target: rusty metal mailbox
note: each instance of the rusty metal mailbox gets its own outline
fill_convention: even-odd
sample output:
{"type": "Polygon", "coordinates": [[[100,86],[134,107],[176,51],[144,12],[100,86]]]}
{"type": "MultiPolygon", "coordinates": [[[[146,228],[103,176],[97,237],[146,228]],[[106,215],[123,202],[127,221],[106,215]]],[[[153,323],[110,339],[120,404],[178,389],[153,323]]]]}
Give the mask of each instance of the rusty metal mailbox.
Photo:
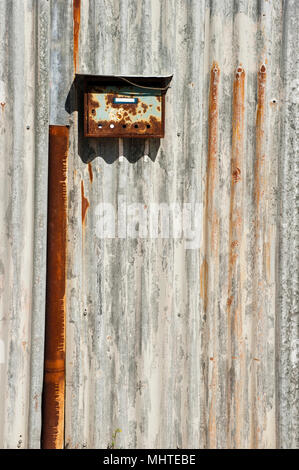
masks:
{"type": "MultiPolygon", "coordinates": [[[[116,77],[109,83],[93,83],[86,88],[84,94],[84,133],[85,137],[114,137],[118,138],[133,137],[145,138],[154,137],[159,138],[164,137],[165,117],[165,94],[168,86],[157,86],[157,79],[152,86],[152,81],[148,80],[147,85],[135,83],[121,77],[116,77]]],[[[161,80],[158,84],[164,84],[161,80]]]]}

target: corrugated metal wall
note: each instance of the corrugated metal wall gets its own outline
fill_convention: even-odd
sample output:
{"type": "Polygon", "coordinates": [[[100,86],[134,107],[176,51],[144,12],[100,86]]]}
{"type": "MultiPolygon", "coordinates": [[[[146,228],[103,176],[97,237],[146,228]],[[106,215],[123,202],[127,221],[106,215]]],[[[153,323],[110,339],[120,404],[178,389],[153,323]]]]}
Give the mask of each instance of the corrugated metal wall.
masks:
{"type": "Polygon", "coordinates": [[[0,245],[0,339],[1,343],[0,372],[0,447],[28,447],[30,439],[33,446],[39,446],[41,420],[40,415],[44,339],[46,228],[47,200],[48,135],[49,115],[48,109],[49,69],[49,19],[50,7],[47,1],[0,1],[0,100],[1,104],[0,115],[1,182],[0,187],[1,240],[0,245]]]}
{"type": "Polygon", "coordinates": [[[4,447],[39,447],[40,434],[40,410],[42,390],[46,239],[48,124],[70,125],[70,147],[68,159],[68,225],[65,446],[72,448],[108,446],[117,427],[116,447],[148,448],[205,447],[296,447],[297,432],[296,299],[298,292],[298,261],[295,255],[298,226],[296,215],[296,65],[295,61],[297,2],[273,0],[161,0],[7,1],[0,3],[1,104],[0,117],[1,158],[1,246],[0,250],[1,294],[0,340],[5,354],[1,366],[0,444],[4,447]],[[124,161],[119,161],[119,141],[84,140],[78,129],[78,114],[74,94],[65,105],[76,72],[92,74],[175,74],[166,98],[166,138],[149,144],[150,159],[145,159],[145,141],[124,140],[124,161]],[[202,203],[204,213],[194,216],[194,227],[201,238],[199,247],[188,248],[185,238],[154,239],[138,237],[102,239],[96,236],[100,203],[112,203],[117,211],[118,204],[202,203]]]}

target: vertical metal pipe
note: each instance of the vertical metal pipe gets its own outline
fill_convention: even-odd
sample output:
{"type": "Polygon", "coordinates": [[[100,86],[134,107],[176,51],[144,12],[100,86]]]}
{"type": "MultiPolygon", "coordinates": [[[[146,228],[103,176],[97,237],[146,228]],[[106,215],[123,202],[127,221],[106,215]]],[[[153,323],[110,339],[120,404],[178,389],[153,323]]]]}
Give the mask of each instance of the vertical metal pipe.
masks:
{"type": "Polygon", "coordinates": [[[64,445],[64,412],[65,378],[65,301],[66,279],[66,240],[67,218],[67,166],[69,135],[69,129],[65,126],[50,126],[49,133],[48,218],[47,265],[46,310],[45,355],[42,413],[42,448],[49,449],[61,449],[64,445]]]}

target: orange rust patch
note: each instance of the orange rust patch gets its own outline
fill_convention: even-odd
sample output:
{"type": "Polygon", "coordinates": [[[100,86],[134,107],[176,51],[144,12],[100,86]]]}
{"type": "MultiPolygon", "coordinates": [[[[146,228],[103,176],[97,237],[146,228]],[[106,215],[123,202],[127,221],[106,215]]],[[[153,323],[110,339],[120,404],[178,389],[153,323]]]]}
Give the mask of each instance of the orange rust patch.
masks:
{"type": "Polygon", "coordinates": [[[49,126],[49,164],[48,197],[48,228],[47,251],[47,281],[46,304],[45,349],[44,379],[42,407],[42,448],[50,449],[63,448],[64,432],[64,395],[65,373],[65,294],[66,284],[67,202],[67,167],[69,136],[69,129],[65,126],[49,126]]]}
{"type": "Polygon", "coordinates": [[[1,102],[0,104],[2,109],[3,112],[6,104],[5,102],[1,102]]]}
{"type": "Polygon", "coordinates": [[[89,177],[91,184],[93,181],[93,172],[91,163],[89,161],[88,166],[89,177]]]}
{"type": "Polygon", "coordinates": [[[81,0],[73,0],[73,52],[74,70],[76,74],[77,69],[78,61],[79,41],[80,21],[80,14],[81,0]]]}
{"type": "Polygon", "coordinates": [[[232,174],[232,180],[234,183],[238,182],[241,178],[241,172],[240,168],[236,167],[238,168],[233,169],[232,174]]]}
{"type": "Polygon", "coordinates": [[[143,111],[145,114],[148,108],[148,104],[147,106],[145,103],[142,103],[141,106],[143,110],[143,111]]]}
{"type": "Polygon", "coordinates": [[[84,183],[82,179],[81,182],[81,210],[82,224],[84,224],[87,210],[90,205],[88,199],[85,197],[84,192],[84,183]]]}

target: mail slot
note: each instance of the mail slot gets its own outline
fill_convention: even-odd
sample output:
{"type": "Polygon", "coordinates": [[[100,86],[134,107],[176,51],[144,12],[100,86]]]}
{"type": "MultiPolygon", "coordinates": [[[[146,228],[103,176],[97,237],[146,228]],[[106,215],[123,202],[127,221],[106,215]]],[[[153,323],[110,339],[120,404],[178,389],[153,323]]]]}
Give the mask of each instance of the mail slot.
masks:
{"type": "Polygon", "coordinates": [[[160,138],[164,137],[165,125],[165,94],[168,86],[161,86],[165,84],[156,80],[147,82],[143,80],[142,84],[132,83],[133,78],[128,82],[120,77],[114,78],[110,83],[93,83],[84,89],[84,133],[85,137],[114,137],[118,138],[133,137],[147,138],[152,137],[160,138]]]}

